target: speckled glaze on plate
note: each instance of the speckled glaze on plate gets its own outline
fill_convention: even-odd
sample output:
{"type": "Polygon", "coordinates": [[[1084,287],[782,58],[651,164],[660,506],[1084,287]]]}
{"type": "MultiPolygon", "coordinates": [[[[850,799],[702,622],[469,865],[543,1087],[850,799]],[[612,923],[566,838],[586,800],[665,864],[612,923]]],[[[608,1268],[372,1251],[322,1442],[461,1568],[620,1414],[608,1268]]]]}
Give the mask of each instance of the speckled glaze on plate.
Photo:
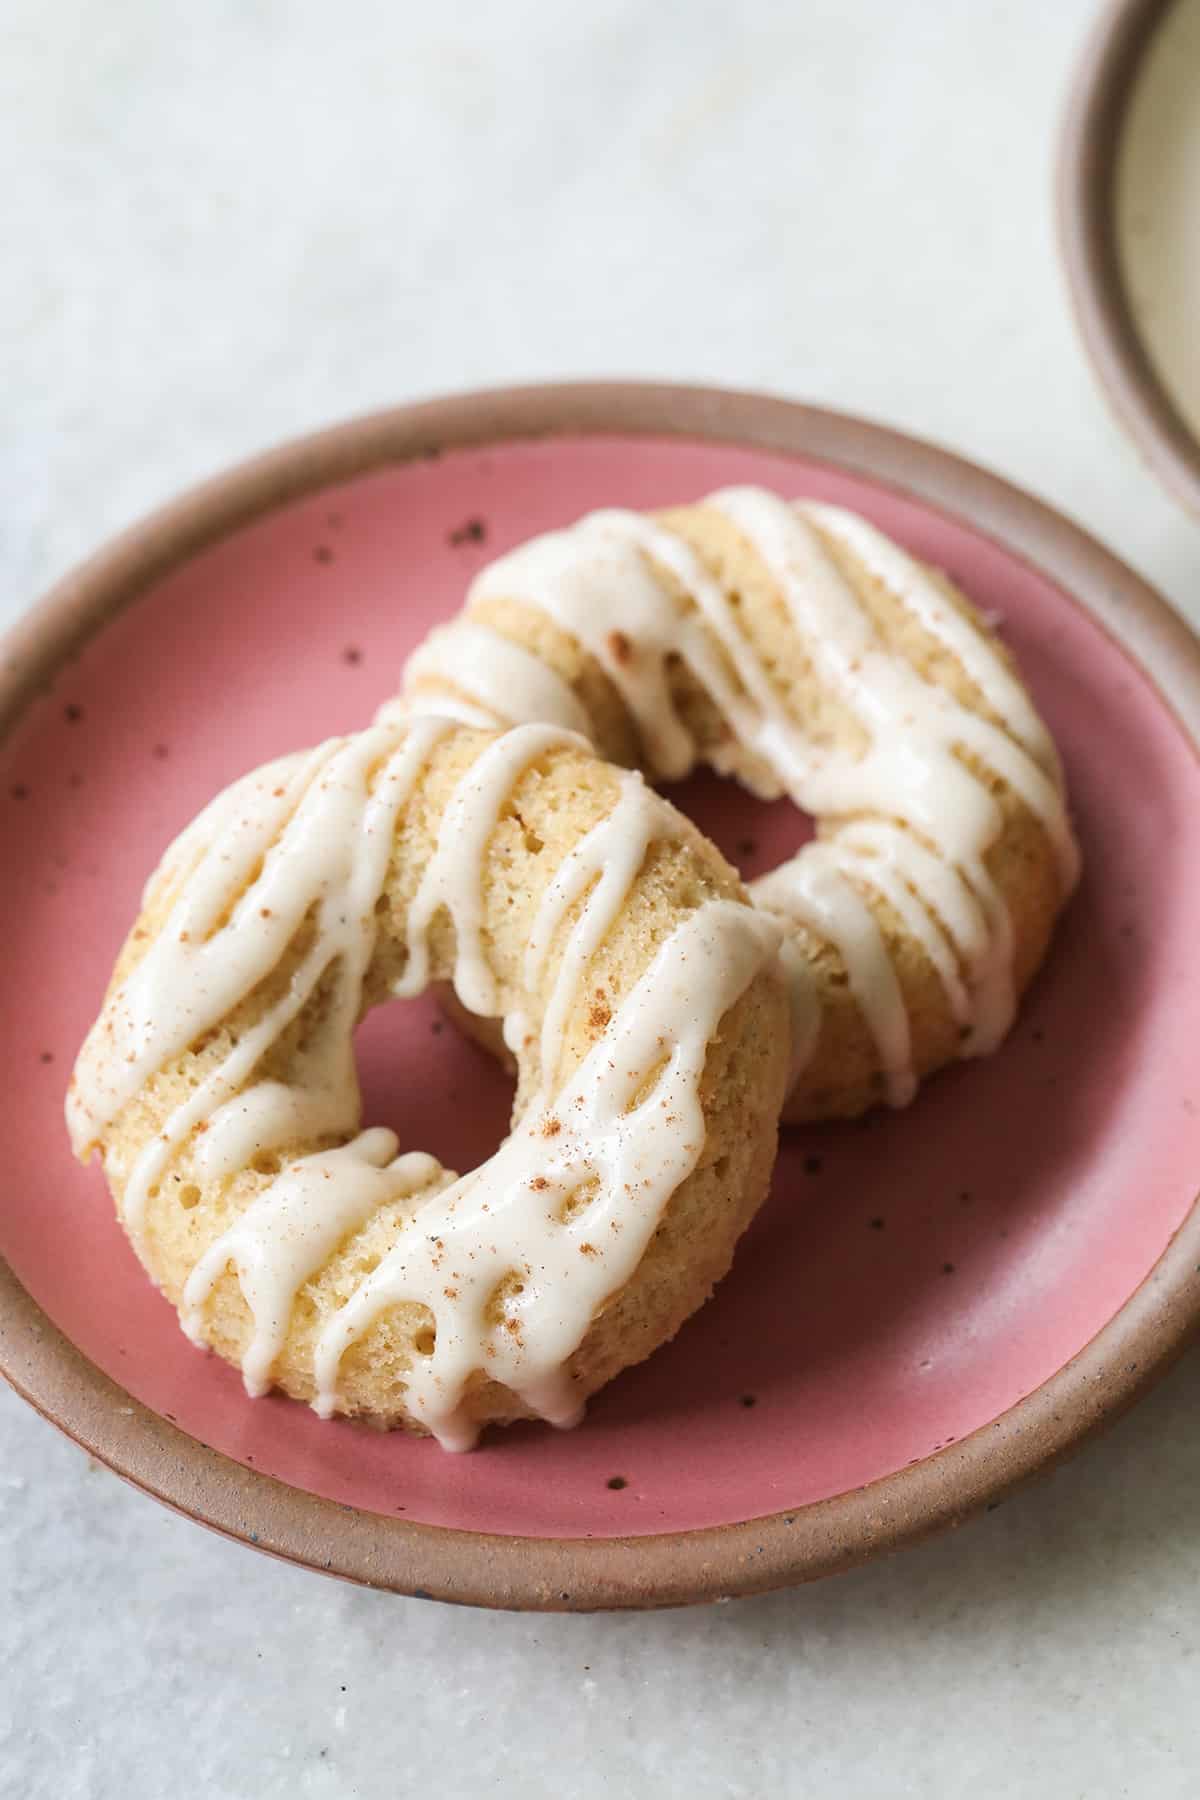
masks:
{"type": "MultiPolygon", "coordinates": [[[[663,1605],[750,1591],[833,1571],[961,1518],[1069,1448],[1127,1403],[1185,1342],[1200,1314],[1200,1105],[1191,1028],[1200,1006],[1193,923],[1200,881],[1200,651],[1163,604],[1099,545],[1025,495],[944,453],[852,419],[750,395],[598,384],[469,396],[383,414],[285,448],[183,499],[121,540],[60,587],[9,641],[0,692],[1,1005],[8,1079],[0,1242],[0,1366],[22,1393],[110,1466],[189,1515],[277,1554],[371,1584],[478,1604],[567,1608],[663,1605]],[[234,1370],[192,1348],[126,1247],[99,1171],[72,1164],[61,1120],[62,1089],[150,866],[170,837],[222,783],[264,758],[363,723],[392,688],[404,653],[457,604],[483,558],[597,504],[662,505],[744,480],[853,505],[954,576],[1001,622],[1064,752],[1087,863],[1085,880],[1010,1041],[996,1058],[940,1076],[907,1112],[786,1135],[772,1196],[717,1297],[665,1350],[603,1391],[577,1433],[518,1427],[466,1457],[315,1416],[279,1397],[249,1402],[234,1370]]],[[[462,1169],[487,1153],[506,1129],[509,1083],[424,1002],[376,1012],[359,1034],[367,1116],[462,1169]]],[[[751,873],[800,841],[805,826],[788,804],[751,808],[740,791],[691,782],[677,796],[751,873]]]]}
{"type": "Polygon", "coordinates": [[[1150,468],[1187,508],[1200,516],[1200,396],[1191,312],[1200,278],[1193,207],[1200,180],[1200,10],[1196,0],[1110,0],[1097,21],[1081,61],[1066,114],[1058,165],[1058,214],[1062,248],[1079,328],[1101,383],[1150,468]]]}

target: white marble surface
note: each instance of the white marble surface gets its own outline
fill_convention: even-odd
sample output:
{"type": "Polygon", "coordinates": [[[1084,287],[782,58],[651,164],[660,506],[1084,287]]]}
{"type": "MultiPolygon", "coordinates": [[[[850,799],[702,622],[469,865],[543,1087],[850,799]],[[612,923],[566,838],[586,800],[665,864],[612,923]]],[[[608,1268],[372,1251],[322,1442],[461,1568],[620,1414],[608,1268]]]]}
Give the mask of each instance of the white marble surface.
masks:
{"type": "MultiPolygon", "coordinates": [[[[371,406],[464,385],[573,374],[634,374],[763,386],[880,416],[953,445],[1023,480],[1095,528],[1199,618],[1200,534],[1158,493],[1110,422],[1077,346],[1055,257],[1049,196],[1053,132],[1090,0],[742,0],[506,0],[502,6],[306,0],[6,0],[0,11],[0,495],[0,608],[7,620],[102,537],[193,479],[286,434],[371,406]]],[[[126,1490],[6,1393],[0,1394],[0,1795],[15,1800],[444,1796],[929,1796],[1182,1797],[1196,1794],[1200,1628],[1200,1450],[1194,1357],[1124,1424],[1063,1472],[949,1540],[811,1590],[689,1614],[544,1620],[474,1614],[350,1590],[218,1541],[126,1490]]]]}

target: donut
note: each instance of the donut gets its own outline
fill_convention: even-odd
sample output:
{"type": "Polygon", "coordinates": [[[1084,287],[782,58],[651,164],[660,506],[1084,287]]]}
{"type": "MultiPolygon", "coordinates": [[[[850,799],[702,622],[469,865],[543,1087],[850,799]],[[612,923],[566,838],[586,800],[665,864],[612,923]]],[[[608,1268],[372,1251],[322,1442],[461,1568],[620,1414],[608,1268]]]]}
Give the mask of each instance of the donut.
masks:
{"type": "Polygon", "coordinates": [[[99,1150],[121,1222],[148,1273],[178,1309],[188,1335],[240,1367],[250,1394],[274,1385],[316,1407],[470,1448],[483,1426],[534,1417],[568,1427],[597,1388],[671,1336],[711,1291],[768,1187],[788,1069],[788,993],[778,965],[783,929],[749,904],[735,872],[690,823],[632,772],[606,764],[583,738],[539,722],[496,733],[429,718],[388,723],[267,765],[215,799],[171,846],[154,874],[70,1083],[66,1119],[79,1158],[99,1150]],[[380,1125],[364,1129],[351,1039],[367,1008],[446,980],[469,1012],[502,1019],[520,1071],[512,1132],[485,1164],[460,1178],[380,1125]]]}
{"type": "Polygon", "coordinates": [[[603,510],[505,554],[475,577],[461,615],[433,631],[409,658],[388,716],[434,712],[490,727],[542,719],[585,734],[606,758],[667,784],[706,764],[765,800],[787,795],[814,821],[815,839],[749,888],[757,905],[786,924],[796,1069],[784,1117],[791,1122],[857,1115],[879,1101],[906,1106],[924,1077],[952,1061],[994,1052],[1010,1029],[1018,999],[1040,964],[1080,868],[1057,751],[1005,649],[950,580],[919,563],[866,520],[840,508],[743,486],[653,515],[603,510]]]}

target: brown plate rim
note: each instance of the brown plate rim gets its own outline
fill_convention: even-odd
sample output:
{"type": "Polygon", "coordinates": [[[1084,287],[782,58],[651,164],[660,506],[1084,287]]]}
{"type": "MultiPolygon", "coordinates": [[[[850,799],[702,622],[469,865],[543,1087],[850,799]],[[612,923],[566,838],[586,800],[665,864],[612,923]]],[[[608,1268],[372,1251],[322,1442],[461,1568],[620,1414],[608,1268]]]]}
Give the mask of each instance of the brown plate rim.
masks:
{"type": "Polygon", "coordinates": [[[1077,323],[1092,364],[1115,411],[1153,473],[1191,512],[1200,514],[1200,441],[1182,416],[1153,365],[1138,330],[1121,273],[1113,193],[1117,159],[1126,111],[1148,46],[1174,0],[1115,0],[1104,10],[1087,43],[1072,86],[1060,141],[1057,171],[1057,211],[1060,243],[1077,323]]]}
{"type": "MultiPolygon", "coordinates": [[[[612,1539],[511,1537],[417,1524],[355,1509],[283,1484],[210,1449],[128,1394],[69,1343],[0,1260],[0,1372],[41,1413],[115,1472],[184,1515],[276,1556],[360,1583],[423,1598],[527,1610],[586,1610],[676,1605],[758,1592],[834,1573],[959,1523],[1074,1450],[1136,1399],[1174,1360],[1200,1325],[1200,1208],[1194,1205],[1153,1270],[1096,1338],[1040,1388],[964,1440],[858,1490],[766,1517],[693,1531],[612,1539]]],[[[634,382],[556,383],[452,396],[380,412],[284,445],[186,494],[132,528],[57,585],[7,638],[0,661],[0,739],[84,642],[163,574],[246,522],[293,498],[365,472],[454,448],[532,437],[621,433],[706,439],[811,457],[847,469],[958,517],[1040,568],[1100,622],[1152,681],[1195,748],[1200,746],[1200,645],[1155,591],[1080,528],[1022,490],[945,450],[857,418],[761,394],[634,382]]]]}

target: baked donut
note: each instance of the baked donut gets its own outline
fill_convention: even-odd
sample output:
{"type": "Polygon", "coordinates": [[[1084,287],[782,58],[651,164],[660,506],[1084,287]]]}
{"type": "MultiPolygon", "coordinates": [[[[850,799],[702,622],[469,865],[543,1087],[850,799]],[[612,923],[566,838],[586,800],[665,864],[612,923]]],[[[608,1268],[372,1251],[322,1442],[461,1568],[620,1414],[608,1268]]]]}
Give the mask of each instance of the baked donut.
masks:
{"type": "Polygon", "coordinates": [[[993,1052],[1012,1024],[1017,999],[1043,958],[1055,919],[1077,880],[1078,864],[1057,752],[1003,646],[947,578],[915,561],[864,519],[831,505],[783,499],[756,488],[734,488],[653,516],[611,509],[529,542],[486,567],[473,582],[462,614],[430,635],[406,663],[401,698],[384,712],[438,712],[488,726],[540,718],[586,734],[606,758],[670,783],[704,763],[766,799],[786,794],[815,819],[816,839],[750,887],[757,904],[788,924],[796,1077],[784,1115],[790,1121],[855,1115],[879,1100],[906,1105],[922,1077],[953,1060],[993,1052]]]}
{"type": "Polygon", "coordinates": [[[74,1149],[83,1160],[99,1148],[121,1220],[146,1269],[179,1310],[189,1335],[241,1366],[250,1393],[274,1384],[317,1407],[435,1436],[448,1448],[469,1448],[482,1425],[535,1417],[570,1426],[590,1393],[671,1336],[710,1292],[768,1187],[787,1072],[787,994],[777,966],[782,929],[753,907],[721,855],[637,774],[604,764],[584,740],[542,723],[495,734],[428,719],[377,727],[271,764],[225,791],[182,833],[150,881],[103,1006],[76,1064],[66,1108],[74,1149]],[[505,1020],[521,1073],[513,1131],[490,1160],[461,1179],[381,1128],[363,1130],[351,1034],[368,1007],[446,979],[469,1010],[505,1020]]]}

